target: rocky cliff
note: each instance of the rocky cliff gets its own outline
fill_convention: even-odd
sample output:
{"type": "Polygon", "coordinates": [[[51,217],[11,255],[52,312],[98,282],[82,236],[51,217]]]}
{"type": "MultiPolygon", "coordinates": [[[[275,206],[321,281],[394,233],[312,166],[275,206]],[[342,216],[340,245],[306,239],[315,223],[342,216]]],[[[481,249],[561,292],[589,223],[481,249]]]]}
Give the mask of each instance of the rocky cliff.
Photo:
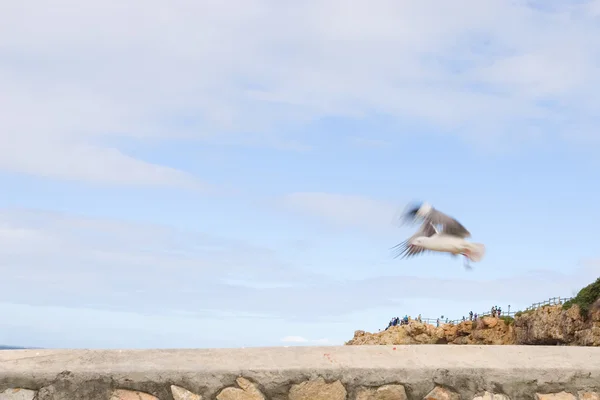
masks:
{"type": "Polygon", "coordinates": [[[438,327],[428,324],[412,321],[407,325],[391,327],[387,330],[377,333],[370,333],[363,331],[356,331],[353,338],[345,345],[389,345],[412,344],[486,344],[503,345],[507,344],[540,345],[558,344],[565,345],[600,346],[600,299],[586,312],[582,312],[579,305],[575,304],[566,310],[560,305],[543,307],[536,310],[517,314],[514,319],[504,318],[484,317],[474,321],[464,321],[458,324],[446,324],[438,327]]]}
{"type": "Polygon", "coordinates": [[[458,324],[445,324],[438,327],[428,324],[412,321],[407,325],[400,325],[391,327],[385,331],[377,333],[370,333],[363,331],[356,331],[353,338],[345,345],[372,345],[379,344],[383,345],[406,344],[511,344],[515,337],[513,325],[506,323],[503,319],[488,317],[484,317],[474,321],[465,321],[458,324]]]}
{"type": "Polygon", "coordinates": [[[562,306],[543,307],[531,312],[523,313],[515,317],[514,328],[514,344],[537,345],[551,345],[556,344],[590,346],[600,346],[600,298],[590,308],[587,313],[583,313],[577,304],[566,310],[562,306]]]}

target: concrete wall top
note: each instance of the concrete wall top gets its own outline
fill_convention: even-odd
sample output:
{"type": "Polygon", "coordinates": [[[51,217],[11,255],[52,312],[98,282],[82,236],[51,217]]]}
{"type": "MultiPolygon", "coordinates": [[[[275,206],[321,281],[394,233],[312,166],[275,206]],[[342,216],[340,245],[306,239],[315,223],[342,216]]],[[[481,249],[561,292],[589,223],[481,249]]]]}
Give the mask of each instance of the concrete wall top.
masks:
{"type": "Polygon", "coordinates": [[[170,370],[181,372],[211,372],[249,370],[266,372],[271,371],[313,369],[325,370],[348,369],[393,369],[416,370],[463,369],[511,370],[516,369],[545,370],[550,369],[600,371],[600,347],[544,346],[514,346],[392,345],[386,346],[365,346],[277,347],[217,349],[85,350],[4,350],[0,352],[0,373],[27,373],[34,369],[49,376],[64,371],[67,366],[70,371],[83,373],[96,371],[160,373],[170,370]]]}
{"type": "Polygon", "coordinates": [[[452,387],[466,398],[484,390],[502,390],[515,398],[528,398],[538,391],[583,390],[600,390],[600,348],[563,346],[500,346],[407,345],[401,346],[278,347],[268,348],[220,349],[131,350],[0,350],[0,391],[12,387],[30,388],[36,390],[48,385],[56,387],[55,394],[67,386],[84,388],[88,385],[95,386],[87,391],[88,398],[106,398],[97,393],[107,393],[117,387],[153,393],[162,399],[171,399],[170,385],[178,385],[212,399],[224,386],[236,385],[236,378],[242,376],[258,384],[268,398],[288,398],[283,394],[294,384],[321,377],[328,381],[338,380],[347,388],[350,399],[358,387],[373,387],[388,384],[401,384],[407,386],[411,399],[423,396],[438,384],[452,387]]]}

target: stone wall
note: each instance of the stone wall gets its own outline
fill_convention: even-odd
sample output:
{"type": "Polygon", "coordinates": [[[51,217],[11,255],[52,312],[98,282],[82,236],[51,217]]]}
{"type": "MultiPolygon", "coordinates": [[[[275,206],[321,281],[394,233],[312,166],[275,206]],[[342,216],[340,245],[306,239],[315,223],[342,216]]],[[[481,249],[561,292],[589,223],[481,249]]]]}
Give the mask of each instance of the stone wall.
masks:
{"type": "Polygon", "coordinates": [[[465,346],[414,345],[410,346],[362,346],[173,350],[0,350],[0,400],[214,400],[387,400],[420,399],[439,400],[476,399],[481,400],[570,399],[600,400],[600,348],[564,346],[465,346]]]}

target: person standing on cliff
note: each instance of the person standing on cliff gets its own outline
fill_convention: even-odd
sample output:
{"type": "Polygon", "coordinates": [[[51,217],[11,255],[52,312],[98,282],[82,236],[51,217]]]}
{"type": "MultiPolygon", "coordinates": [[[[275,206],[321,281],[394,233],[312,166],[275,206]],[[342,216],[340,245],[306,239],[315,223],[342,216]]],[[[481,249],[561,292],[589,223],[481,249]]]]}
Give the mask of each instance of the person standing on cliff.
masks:
{"type": "Polygon", "coordinates": [[[473,318],[473,313],[471,310],[469,313],[469,320],[471,320],[472,322],[473,318]]]}

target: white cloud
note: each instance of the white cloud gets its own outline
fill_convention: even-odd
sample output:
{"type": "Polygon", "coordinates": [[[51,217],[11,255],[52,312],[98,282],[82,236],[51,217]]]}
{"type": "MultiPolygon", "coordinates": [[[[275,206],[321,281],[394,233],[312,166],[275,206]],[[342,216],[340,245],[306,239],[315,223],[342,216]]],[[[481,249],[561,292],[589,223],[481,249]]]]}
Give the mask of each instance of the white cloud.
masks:
{"type": "Polygon", "coordinates": [[[285,336],[279,341],[286,343],[303,343],[322,344],[326,344],[330,342],[329,339],[325,338],[317,339],[308,339],[304,337],[300,336],[285,336]]]}
{"type": "Polygon", "coordinates": [[[52,178],[89,181],[107,184],[130,185],[152,185],[175,186],[202,189],[207,188],[191,176],[175,169],[145,162],[127,156],[115,148],[97,147],[80,144],[51,143],[25,144],[17,144],[12,148],[2,148],[0,155],[0,168],[10,171],[15,171],[52,178]],[[19,150],[28,147],[28,153],[24,156],[19,150]],[[47,157],[53,161],[49,163],[47,157]]]}
{"type": "Polygon", "coordinates": [[[379,0],[348,3],[340,0],[311,0],[302,2],[250,0],[233,7],[224,2],[144,1],[91,0],[84,3],[67,0],[52,5],[32,0],[4,3],[0,17],[0,110],[0,169],[47,176],[119,184],[165,184],[188,185],[195,179],[175,170],[139,160],[119,148],[119,137],[134,140],[185,138],[266,144],[303,149],[302,137],[282,137],[273,128],[331,115],[363,117],[368,111],[400,119],[415,118],[437,127],[436,132],[453,132],[474,140],[493,139],[502,142],[521,142],[523,135],[532,135],[530,140],[567,139],[576,131],[577,141],[596,138],[594,121],[599,98],[597,1],[552,4],[552,10],[526,2],[460,0],[450,3],[379,0]],[[526,123],[517,133],[508,128],[519,122],[526,123]],[[540,129],[539,120],[552,124],[552,129],[540,129]]]}
{"type": "Polygon", "coordinates": [[[379,229],[383,229],[391,227],[395,217],[397,217],[399,208],[392,204],[357,195],[351,195],[316,192],[299,192],[286,195],[282,200],[283,206],[290,210],[318,217],[337,226],[353,226],[379,229]]]}
{"type": "MultiPolygon", "coordinates": [[[[506,286],[511,288],[510,299],[513,303],[538,301],[546,297],[568,295],[571,289],[579,289],[597,277],[597,268],[580,268],[567,275],[549,271],[491,280],[482,275],[475,281],[473,277],[448,279],[402,275],[381,276],[352,280],[345,276],[330,276],[308,271],[285,252],[250,245],[241,241],[155,225],[79,217],[63,214],[25,210],[0,210],[0,236],[6,240],[0,240],[0,303],[127,312],[134,312],[146,315],[187,316],[229,320],[239,318],[279,319],[283,321],[330,322],[335,318],[356,312],[400,305],[407,299],[427,297],[430,302],[443,302],[450,298],[457,302],[484,301],[506,298],[506,286]],[[398,288],[401,288],[402,301],[397,303],[398,288]]],[[[322,343],[320,339],[305,338],[311,343],[322,343]]],[[[275,338],[284,337],[287,332],[280,332],[275,338]]]]}
{"type": "Polygon", "coordinates": [[[305,338],[300,336],[287,336],[281,339],[281,342],[290,343],[303,343],[308,342],[308,339],[305,338]]]}

